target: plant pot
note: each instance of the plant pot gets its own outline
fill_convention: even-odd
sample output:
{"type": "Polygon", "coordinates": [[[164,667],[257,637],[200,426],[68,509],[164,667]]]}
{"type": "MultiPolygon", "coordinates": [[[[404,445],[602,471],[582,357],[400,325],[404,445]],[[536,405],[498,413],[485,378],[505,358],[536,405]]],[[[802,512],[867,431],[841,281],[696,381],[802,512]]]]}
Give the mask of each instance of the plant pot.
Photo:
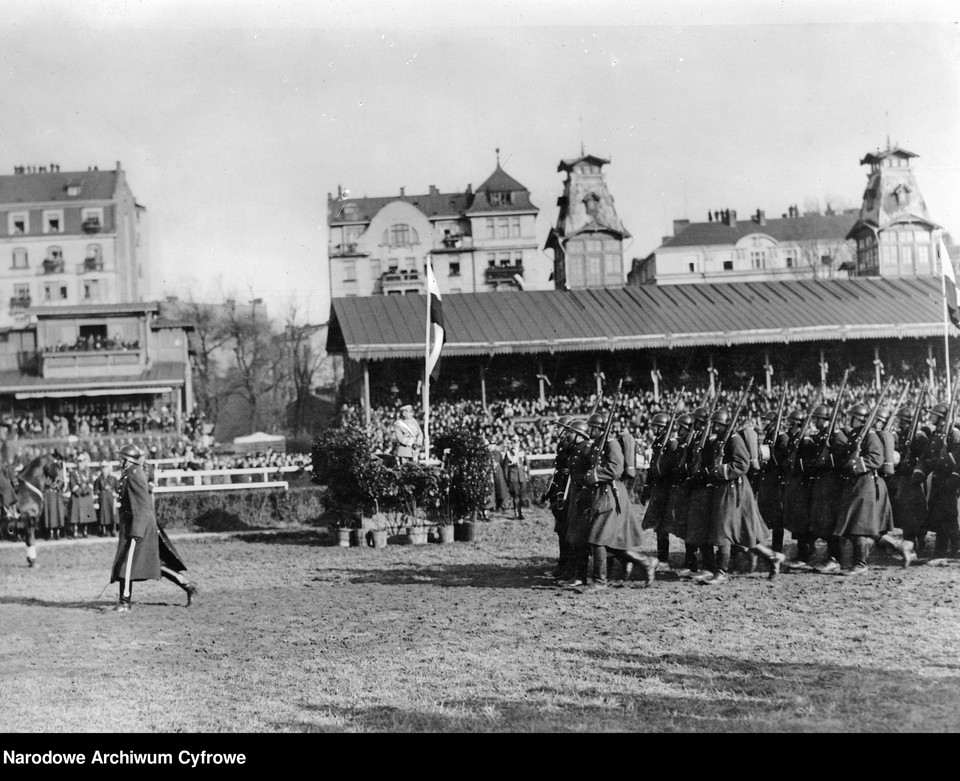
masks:
{"type": "Polygon", "coordinates": [[[350,547],[351,544],[352,530],[341,528],[337,530],[338,536],[338,546],[343,547],[350,547]]]}
{"type": "Polygon", "coordinates": [[[428,541],[428,527],[408,527],[408,542],[412,545],[425,545],[428,541]]]}
{"type": "Polygon", "coordinates": [[[351,529],[350,543],[351,547],[366,547],[366,530],[362,529],[351,529]]]}
{"type": "Polygon", "coordinates": [[[387,530],[373,530],[370,534],[370,539],[371,547],[376,548],[384,548],[387,546],[388,534],[387,530]]]}
{"type": "Polygon", "coordinates": [[[471,522],[463,522],[454,524],[454,539],[458,541],[467,542],[471,542],[475,540],[475,523],[471,522]]]}
{"type": "Polygon", "coordinates": [[[442,525],[438,527],[438,532],[439,542],[443,544],[455,542],[455,530],[453,525],[447,524],[449,525],[442,525]]]}

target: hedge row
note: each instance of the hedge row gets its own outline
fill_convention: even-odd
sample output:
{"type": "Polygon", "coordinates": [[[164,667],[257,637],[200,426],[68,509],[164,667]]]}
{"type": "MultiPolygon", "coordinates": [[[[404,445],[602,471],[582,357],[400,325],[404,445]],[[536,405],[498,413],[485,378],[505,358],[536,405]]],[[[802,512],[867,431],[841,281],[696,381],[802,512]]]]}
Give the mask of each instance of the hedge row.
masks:
{"type": "Polygon", "coordinates": [[[323,524],[325,487],[306,486],[278,490],[265,489],[155,495],[155,507],[158,522],[167,529],[191,528],[206,531],[233,531],[249,529],[323,524]]]}

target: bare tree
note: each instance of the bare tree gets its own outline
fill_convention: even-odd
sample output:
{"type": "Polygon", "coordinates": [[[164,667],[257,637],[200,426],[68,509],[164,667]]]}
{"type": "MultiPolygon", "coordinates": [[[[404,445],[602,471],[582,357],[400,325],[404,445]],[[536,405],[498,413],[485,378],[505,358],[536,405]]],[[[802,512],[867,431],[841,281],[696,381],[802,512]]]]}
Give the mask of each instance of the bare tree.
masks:
{"type": "Polygon", "coordinates": [[[309,411],[316,376],[322,367],[329,359],[319,346],[319,339],[326,330],[326,324],[317,325],[301,324],[297,305],[293,302],[289,308],[285,326],[285,350],[288,367],[291,411],[289,417],[290,427],[296,436],[312,433],[309,411]]]}
{"type": "Polygon", "coordinates": [[[191,337],[190,359],[194,382],[194,392],[196,403],[209,421],[216,421],[221,408],[224,392],[219,358],[230,340],[230,336],[221,307],[197,302],[192,299],[179,306],[178,316],[191,322],[194,327],[191,337]]]}

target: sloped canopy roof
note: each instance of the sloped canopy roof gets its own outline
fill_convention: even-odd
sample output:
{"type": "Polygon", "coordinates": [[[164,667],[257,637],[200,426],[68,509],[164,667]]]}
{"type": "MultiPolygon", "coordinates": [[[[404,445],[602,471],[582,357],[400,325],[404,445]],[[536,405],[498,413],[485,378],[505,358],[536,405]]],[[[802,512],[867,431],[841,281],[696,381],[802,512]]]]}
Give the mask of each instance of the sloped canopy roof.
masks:
{"type": "MultiPolygon", "coordinates": [[[[933,279],[902,279],[861,278],[848,280],[646,286],[573,291],[523,291],[495,293],[448,294],[443,297],[446,337],[443,355],[455,356],[663,348],[691,346],[779,343],[821,340],[935,336],[943,333],[941,285],[933,279]]],[[[357,359],[424,358],[426,303],[423,295],[342,298],[333,300],[326,350],[357,359]]]]}
{"type": "Polygon", "coordinates": [[[766,219],[766,226],[748,219],[738,221],[734,227],[720,221],[691,223],[675,236],[664,241],[663,247],[701,246],[706,245],[733,245],[746,236],[759,233],[767,235],[779,242],[828,241],[844,241],[858,218],[858,210],[853,210],[841,214],[825,215],[807,215],[802,217],[766,219]]]}

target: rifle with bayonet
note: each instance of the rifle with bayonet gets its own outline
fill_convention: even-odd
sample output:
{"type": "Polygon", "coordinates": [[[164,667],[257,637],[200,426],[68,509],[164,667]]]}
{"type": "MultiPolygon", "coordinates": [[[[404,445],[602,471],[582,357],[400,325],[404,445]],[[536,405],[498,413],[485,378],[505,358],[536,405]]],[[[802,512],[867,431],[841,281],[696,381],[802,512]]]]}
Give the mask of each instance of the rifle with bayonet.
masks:
{"type": "Polygon", "coordinates": [[[781,398],[779,403],[771,440],[769,444],[770,461],[776,462],[774,457],[777,444],[781,431],[786,399],[786,386],[784,385],[781,390],[781,398]]]}
{"type": "Polygon", "coordinates": [[[603,433],[598,442],[593,443],[591,453],[591,469],[596,469],[599,465],[601,459],[606,445],[609,439],[615,415],[617,410],[623,382],[622,377],[618,382],[617,388],[604,428],[603,433]]]}
{"type": "Polygon", "coordinates": [[[721,465],[726,446],[735,430],[736,425],[745,404],[754,381],[752,377],[741,394],[740,398],[732,416],[731,417],[724,435],[718,446],[714,452],[714,468],[719,468],[721,465]]]}
{"type": "Polygon", "coordinates": [[[943,431],[943,443],[940,456],[944,459],[948,454],[951,433],[953,429],[956,416],[957,401],[960,396],[960,376],[953,389],[952,397],[950,401],[943,431]]]}
{"type": "Polygon", "coordinates": [[[891,377],[883,388],[880,395],[870,411],[863,425],[857,434],[848,444],[848,460],[855,459],[866,436],[873,427],[882,404],[886,395],[893,384],[894,378],[891,377]]]}
{"type": "Polygon", "coordinates": [[[913,447],[922,415],[923,407],[928,389],[928,384],[925,380],[920,391],[915,411],[911,418],[910,423],[901,452],[901,462],[904,466],[901,470],[901,474],[909,470],[911,473],[915,465],[912,463],[913,459],[913,447]]]}
{"type": "Polygon", "coordinates": [[[710,434],[712,426],[712,416],[718,402],[720,395],[719,386],[717,391],[712,398],[707,409],[707,416],[698,440],[690,473],[691,478],[696,478],[701,472],[703,461],[703,452],[710,434]]]}
{"type": "Polygon", "coordinates": [[[836,398],[831,416],[829,425],[824,436],[823,443],[819,456],[818,463],[822,465],[829,463],[830,447],[830,442],[838,420],[843,399],[843,395],[851,369],[848,367],[845,371],[836,398]]]}
{"type": "MultiPolygon", "coordinates": [[[[677,473],[681,475],[686,467],[692,443],[696,434],[695,428],[692,424],[682,445],[682,453],[677,468],[677,473]]],[[[721,388],[721,384],[717,383],[716,392],[712,395],[708,392],[703,404],[704,407],[707,411],[707,423],[719,397],[721,388]]]]}
{"type": "Polygon", "coordinates": [[[810,406],[795,440],[791,444],[788,456],[788,462],[790,474],[795,473],[799,449],[801,443],[812,420],[813,413],[819,404],[823,391],[822,385],[818,390],[813,402],[810,406]]]}
{"type": "Polygon", "coordinates": [[[666,448],[671,436],[678,418],[684,407],[683,394],[685,390],[685,385],[680,390],[680,396],[677,404],[671,416],[663,438],[663,442],[657,453],[653,466],[653,470],[659,476],[660,470],[663,452],[666,448]]]}

